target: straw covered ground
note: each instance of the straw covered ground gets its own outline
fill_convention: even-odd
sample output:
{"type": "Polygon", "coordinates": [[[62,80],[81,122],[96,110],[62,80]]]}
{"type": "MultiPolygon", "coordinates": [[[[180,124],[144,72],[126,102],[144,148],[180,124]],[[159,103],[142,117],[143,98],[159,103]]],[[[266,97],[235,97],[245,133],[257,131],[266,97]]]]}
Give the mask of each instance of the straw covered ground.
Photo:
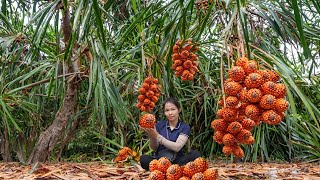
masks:
{"type": "MultiPolygon", "coordinates": [[[[0,163],[0,179],[59,179],[68,180],[105,179],[116,179],[120,180],[125,179],[134,180],[147,179],[149,174],[149,173],[141,168],[138,164],[132,165],[118,165],[99,162],[90,162],[88,163],[40,163],[26,166],[19,163],[0,163]]],[[[302,180],[320,180],[320,163],[234,163],[214,162],[216,163],[209,162],[209,166],[218,169],[219,179],[269,179],[302,180]]]]}

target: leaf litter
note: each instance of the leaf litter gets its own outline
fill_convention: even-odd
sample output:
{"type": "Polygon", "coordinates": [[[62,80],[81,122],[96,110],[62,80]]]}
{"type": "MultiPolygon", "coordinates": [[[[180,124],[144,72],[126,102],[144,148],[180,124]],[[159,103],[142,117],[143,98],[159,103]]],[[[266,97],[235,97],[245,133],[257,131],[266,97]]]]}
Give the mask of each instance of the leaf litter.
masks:
{"type": "MultiPolygon", "coordinates": [[[[101,162],[75,163],[68,162],[54,163],[39,163],[32,165],[23,165],[17,162],[11,162],[7,163],[0,163],[0,179],[19,179],[50,180],[54,179],[69,180],[103,180],[107,179],[114,180],[143,180],[148,178],[150,172],[143,170],[139,164],[130,165],[122,164],[109,164],[101,162]]],[[[320,163],[237,163],[209,162],[209,166],[218,169],[219,180],[245,180],[257,179],[278,180],[320,180],[320,163]]]]}

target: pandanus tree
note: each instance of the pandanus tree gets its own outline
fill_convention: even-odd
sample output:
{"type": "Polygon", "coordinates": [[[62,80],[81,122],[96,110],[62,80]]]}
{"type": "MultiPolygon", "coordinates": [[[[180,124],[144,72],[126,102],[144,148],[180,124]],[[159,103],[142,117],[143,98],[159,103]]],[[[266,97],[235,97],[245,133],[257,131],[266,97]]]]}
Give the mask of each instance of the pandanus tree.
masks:
{"type": "MultiPolygon", "coordinates": [[[[45,1],[31,4],[17,2],[8,4],[2,4],[2,14],[3,26],[8,28],[3,32],[2,57],[5,64],[4,69],[11,69],[3,72],[3,97],[24,92],[30,97],[30,105],[38,105],[37,111],[33,112],[25,107],[21,108],[31,113],[46,113],[46,108],[54,112],[48,112],[52,117],[47,119],[43,116],[38,118],[46,129],[38,134],[29,134],[34,141],[27,145],[33,146],[27,151],[28,163],[47,160],[58,143],[63,147],[75,130],[80,120],[86,119],[86,116],[78,117],[86,114],[93,107],[95,113],[92,117],[98,117],[106,125],[107,120],[106,108],[115,107],[123,107],[121,97],[117,94],[115,85],[105,73],[103,66],[109,64],[110,54],[106,53],[108,47],[105,32],[110,33],[103,29],[100,9],[100,5],[96,1],[89,4],[85,1],[80,1],[72,4],[60,1],[49,2],[45,1]],[[23,14],[22,20],[19,14],[11,20],[9,13],[14,12],[34,13],[32,18],[26,25],[23,19],[30,17],[23,14]],[[57,100],[54,105],[46,105],[46,103],[53,103],[52,99],[57,100]],[[11,11],[6,11],[6,6],[12,7],[11,11]],[[29,12],[29,7],[34,7],[34,12],[29,12]],[[96,28],[91,28],[92,24],[98,24],[96,28]],[[93,99],[97,102],[91,107],[93,99]],[[87,87],[83,87],[82,83],[86,83],[87,87]],[[81,89],[86,90],[85,95],[81,89]],[[13,75],[12,71],[18,73],[13,75]],[[17,23],[12,23],[16,19],[17,23]],[[14,68],[18,67],[19,71],[14,68]]],[[[6,117],[9,117],[16,130],[22,131],[15,119],[10,116],[14,113],[9,111],[3,105],[4,119],[6,130],[11,126],[6,117]]],[[[126,110],[119,108],[111,111],[121,120],[127,120],[126,110]]],[[[6,131],[5,135],[15,133],[15,131],[10,132],[6,131]]]]}
{"type": "MultiPolygon", "coordinates": [[[[98,122],[98,133],[105,142],[106,152],[116,152],[114,145],[129,145],[138,147],[144,152],[147,142],[140,134],[138,122],[141,111],[136,108],[138,89],[149,74],[158,79],[161,86],[161,95],[156,106],[160,107],[163,99],[169,96],[176,96],[183,105],[183,119],[192,126],[191,146],[200,147],[208,158],[221,152],[221,147],[212,141],[213,132],[209,126],[218,108],[217,102],[222,95],[222,82],[226,79],[227,73],[239,56],[245,56],[258,62],[261,66],[274,69],[280,74],[287,91],[287,99],[291,104],[283,122],[276,126],[261,125],[254,130],[256,144],[245,147],[246,158],[256,162],[259,157],[270,161],[270,157],[280,156],[290,160],[295,157],[309,156],[311,160],[319,157],[319,121],[320,113],[317,108],[319,100],[312,97],[319,96],[317,71],[319,55],[319,4],[315,1],[242,1],[207,0],[138,1],[134,0],[122,1],[89,1],[85,0],[69,1],[8,1],[2,0],[0,17],[1,65],[0,79],[1,151],[4,161],[12,160],[11,152],[15,152],[19,161],[30,163],[48,160],[54,153],[58,158],[79,129],[86,129],[88,121],[98,122]],[[191,81],[182,81],[172,69],[173,48],[178,39],[183,42],[190,40],[197,45],[198,72],[191,81]]],[[[151,112],[161,117],[161,108],[156,108],[151,112]]]]}

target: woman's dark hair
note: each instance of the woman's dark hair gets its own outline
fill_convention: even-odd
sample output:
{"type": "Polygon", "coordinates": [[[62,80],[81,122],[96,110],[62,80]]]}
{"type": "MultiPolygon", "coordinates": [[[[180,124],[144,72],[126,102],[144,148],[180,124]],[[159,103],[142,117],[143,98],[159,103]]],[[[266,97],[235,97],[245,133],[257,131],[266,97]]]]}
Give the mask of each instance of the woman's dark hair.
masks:
{"type": "Polygon", "coordinates": [[[164,110],[165,108],[165,104],[167,103],[171,103],[175,105],[178,109],[179,111],[181,109],[180,104],[174,97],[170,97],[164,101],[162,106],[164,110]]]}

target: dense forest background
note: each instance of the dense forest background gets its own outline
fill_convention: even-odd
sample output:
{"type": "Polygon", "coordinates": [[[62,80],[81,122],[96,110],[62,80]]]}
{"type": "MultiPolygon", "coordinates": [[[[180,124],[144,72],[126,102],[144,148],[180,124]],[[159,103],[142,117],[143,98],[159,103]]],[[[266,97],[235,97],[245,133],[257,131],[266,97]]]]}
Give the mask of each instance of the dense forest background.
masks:
{"type": "Polygon", "coordinates": [[[244,145],[245,161],[318,161],[320,157],[320,90],[319,62],[320,42],[320,3],[315,0],[273,0],[267,1],[245,0],[204,0],[200,1],[186,0],[99,0],[48,0],[25,1],[17,0],[1,0],[0,25],[0,145],[2,161],[18,161],[24,163],[31,163],[39,161],[111,161],[122,147],[127,146],[140,153],[151,153],[148,139],[139,128],[138,122],[142,112],[136,108],[138,89],[146,77],[151,74],[158,79],[161,86],[161,95],[152,112],[159,119],[163,118],[161,102],[169,96],[174,96],[181,101],[182,109],[182,118],[191,125],[192,133],[187,148],[198,149],[207,159],[226,158],[221,151],[222,147],[212,140],[213,132],[210,126],[211,121],[216,118],[219,98],[223,95],[221,85],[227,75],[227,71],[239,56],[241,51],[249,58],[257,61],[261,69],[273,69],[279,73],[287,91],[286,99],[290,104],[284,120],[278,125],[261,124],[252,131],[256,141],[253,145],[244,145]],[[183,81],[174,75],[172,68],[172,49],[177,39],[182,40],[192,39],[199,47],[198,53],[199,71],[192,81],[183,81]]]}

